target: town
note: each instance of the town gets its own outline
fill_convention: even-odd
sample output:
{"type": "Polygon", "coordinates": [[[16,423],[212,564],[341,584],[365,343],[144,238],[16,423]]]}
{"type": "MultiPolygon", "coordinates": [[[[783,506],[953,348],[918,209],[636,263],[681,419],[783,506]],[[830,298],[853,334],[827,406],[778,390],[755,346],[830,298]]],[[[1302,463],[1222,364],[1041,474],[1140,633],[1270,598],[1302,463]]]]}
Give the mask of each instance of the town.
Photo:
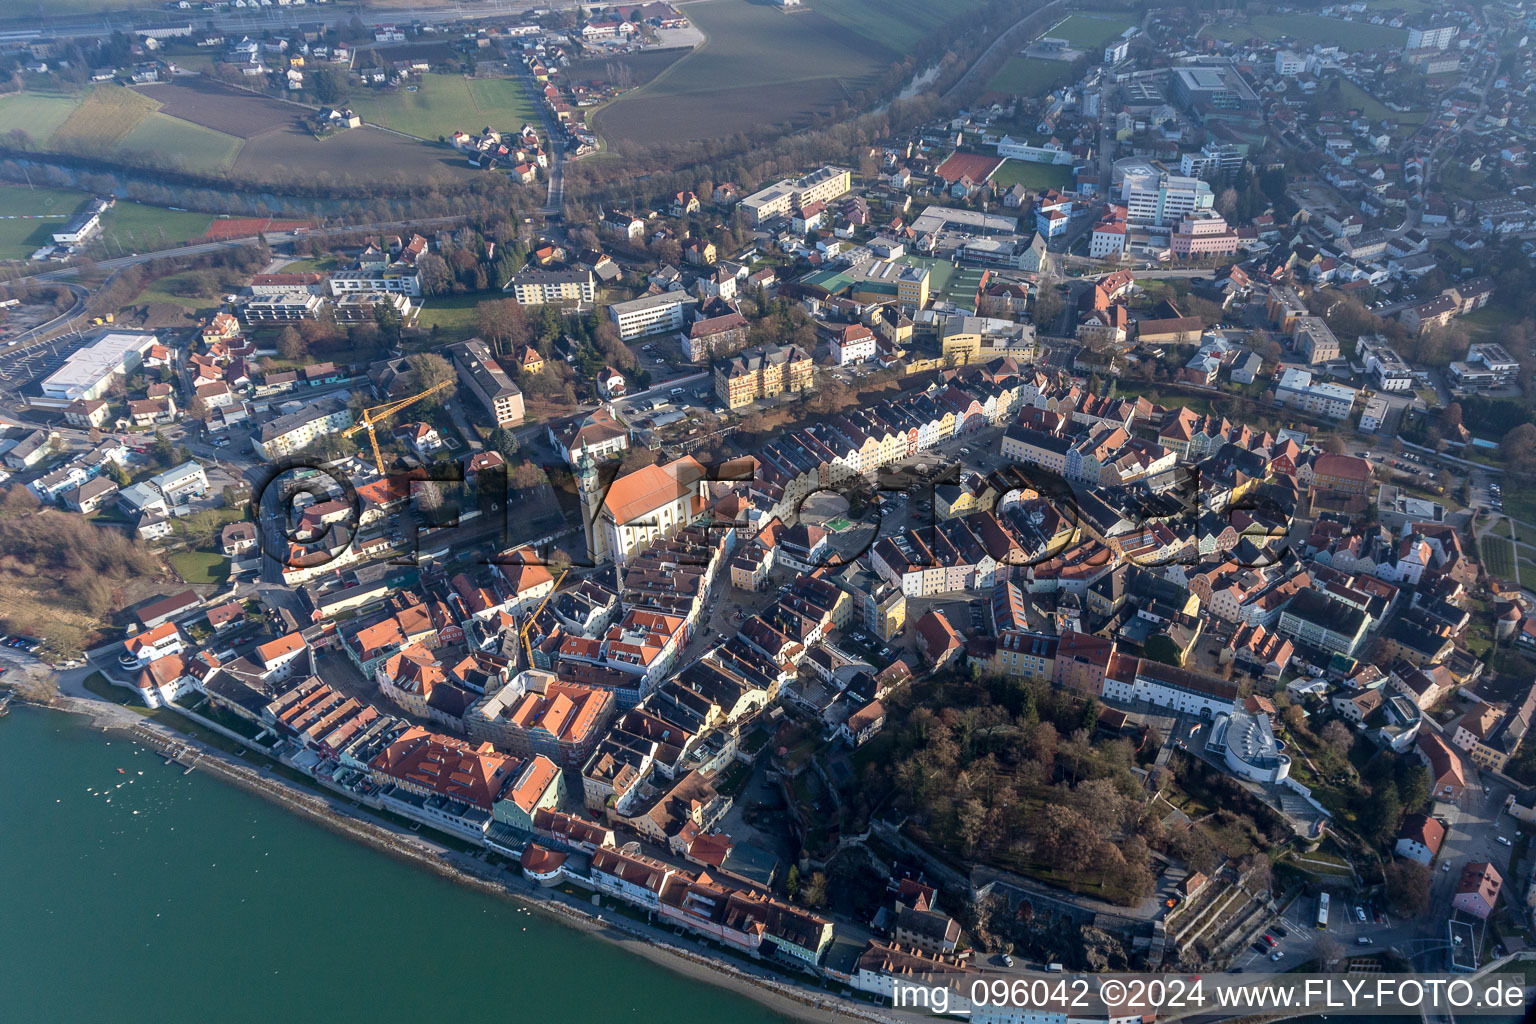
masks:
{"type": "MultiPolygon", "coordinates": [[[[791,161],[717,155],[652,173],[613,121],[628,103],[686,102],[664,86],[710,53],[714,0],[351,26],[233,31],[239,0],[185,14],[219,32],[130,34],[103,89],[244,89],[315,105],[301,131],[324,146],[390,127],[390,106],[460,78],[484,110],[499,89],[521,90],[506,114],[402,132],[415,148],[528,204],[335,219],[286,208],[165,247],[119,237],[152,201],[130,183],[68,181],[77,204],[27,237],[0,292],[2,685],[49,699],[124,705],[495,872],[509,891],[680,942],[852,1014],[883,1008],[914,977],[948,988],[950,1012],[1004,1022],[1013,1011],[969,1002],[975,981],[1056,972],[1521,973],[1536,942],[1536,745],[1524,743],[1536,707],[1536,187],[1526,154],[1533,66],[1527,14],[1512,5],[1032,8],[946,76],[942,101],[909,97],[856,132],[813,119],[791,161]]],[[[37,39],[13,55],[30,85],[85,42],[37,39]]],[[[782,1],[750,13],[806,30],[819,5],[782,1]]],[[[1146,1020],[1142,1006],[1092,1018],[1040,1007],[1040,1020],[1146,1020]]]]}

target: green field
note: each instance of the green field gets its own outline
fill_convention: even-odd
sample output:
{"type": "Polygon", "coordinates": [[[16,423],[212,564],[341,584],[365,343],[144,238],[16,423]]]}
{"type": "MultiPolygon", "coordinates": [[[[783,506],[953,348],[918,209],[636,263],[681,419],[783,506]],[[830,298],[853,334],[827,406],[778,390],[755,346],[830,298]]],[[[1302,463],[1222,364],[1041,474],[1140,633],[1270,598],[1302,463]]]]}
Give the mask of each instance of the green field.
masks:
{"type": "Polygon", "coordinates": [[[210,214],[185,211],[174,211],[127,201],[119,201],[102,219],[104,234],[113,235],[125,246],[143,249],[154,249],[202,237],[208,230],[213,218],[210,214]]]}
{"type": "Polygon", "coordinates": [[[987,90],[1029,96],[1042,95],[1070,80],[1072,65],[1067,62],[1015,56],[1009,59],[998,71],[988,83],[987,90]]]}
{"type": "Polygon", "coordinates": [[[1509,540],[1491,535],[1485,535],[1478,540],[1485,569],[1491,575],[1512,581],[1516,579],[1513,546],[1509,540]]]}
{"type": "Polygon", "coordinates": [[[524,123],[530,123],[538,127],[542,126],[541,117],[525,83],[518,79],[496,79],[475,79],[469,83],[469,90],[478,110],[483,117],[492,118],[491,123],[504,125],[509,128],[519,127],[524,123]]]}
{"type": "Polygon", "coordinates": [[[212,584],[221,583],[227,580],[230,560],[219,553],[199,550],[175,552],[168,557],[172,566],[185,582],[191,584],[212,584]]]}
{"type": "Polygon", "coordinates": [[[1093,17],[1081,14],[1073,14],[1043,33],[1044,36],[1064,39],[1076,49],[1099,49],[1133,25],[1128,20],[1093,17]]]}
{"type": "Polygon", "coordinates": [[[23,185],[0,185],[0,259],[24,259],[41,246],[49,242],[53,231],[57,230],[87,197],[83,193],[45,188],[30,189],[23,185]]]}
{"type": "Polygon", "coordinates": [[[61,93],[23,92],[0,96],[0,134],[7,134],[18,130],[26,132],[34,144],[41,144],[54,134],[76,109],[82,96],[61,93]]]}
{"type": "Polygon", "coordinates": [[[538,116],[523,82],[511,79],[466,79],[462,75],[430,73],[412,79],[417,91],[411,92],[404,88],[371,91],[354,97],[351,107],[367,121],[429,141],[451,136],[455,130],[476,133],[487,124],[499,130],[515,128],[526,122],[539,123],[538,116]]]}
{"type": "Polygon", "coordinates": [[[196,172],[225,172],[232,167],[243,145],[242,139],[161,113],[153,113],[148,115],[124,137],[115,148],[119,154],[132,154],[141,159],[155,160],[196,172]]]}
{"type": "Polygon", "coordinates": [[[462,296],[428,298],[420,308],[417,327],[429,329],[435,326],[440,328],[444,337],[450,340],[461,340],[475,335],[477,323],[477,307],[480,302],[500,298],[500,293],[489,292],[462,296]]]}
{"type": "Polygon", "coordinates": [[[942,5],[926,0],[810,0],[808,8],[854,30],[863,37],[895,54],[904,54],[915,48],[927,35],[929,31],[948,21],[966,16],[972,8],[980,5],[981,0],[949,0],[942,5]]]}
{"type": "Polygon", "coordinates": [[[1043,164],[1008,158],[994,173],[990,181],[1005,190],[1018,183],[1031,190],[1042,190],[1050,188],[1065,188],[1072,184],[1072,167],[1065,165],[1043,164]]]}
{"type": "Polygon", "coordinates": [[[1400,49],[1406,41],[1407,30],[1314,15],[1261,15],[1251,18],[1248,23],[1213,25],[1206,28],[1205,33],[1222,40],[1240,42],[1256,37],[1271,41],[1287,37],[1303,47],[1315,44],[1338,45],[1345,50],[1400,49]]]}
{"type": "MultiPolygon", "coordinates": [[[[705,43],[642,85],[595,112],[590,123],[611,143],[629,142],[642,146],[720,137],[739,131],[781,130],[805,123],[810,117],[830,113],[857,95],[889,64],[893,54],[813,6],[790,11],[750,0],[711,0],[686,6],[687,17],[708,37],[705,43]]],[[[862,14],[874,0],[852,3],[845,1],[851,17],[862,14]]],[[[899,38],[898,29],[881,29],[887,39],[899,38]]]]}

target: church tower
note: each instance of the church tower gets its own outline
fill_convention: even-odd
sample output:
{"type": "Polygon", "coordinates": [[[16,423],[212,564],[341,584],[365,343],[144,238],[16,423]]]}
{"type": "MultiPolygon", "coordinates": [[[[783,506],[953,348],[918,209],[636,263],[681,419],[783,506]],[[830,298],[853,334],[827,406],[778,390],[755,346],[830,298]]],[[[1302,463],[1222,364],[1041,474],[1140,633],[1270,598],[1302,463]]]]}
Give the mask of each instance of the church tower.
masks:
{"type": "Polygon", "coordinates": [[[588,559],[594,566],[609,558],[607,532],[600,518],[603,502],[603,497],[596,463],[584,440],[577,462],[576,480],[585,533],[588,559]]]}

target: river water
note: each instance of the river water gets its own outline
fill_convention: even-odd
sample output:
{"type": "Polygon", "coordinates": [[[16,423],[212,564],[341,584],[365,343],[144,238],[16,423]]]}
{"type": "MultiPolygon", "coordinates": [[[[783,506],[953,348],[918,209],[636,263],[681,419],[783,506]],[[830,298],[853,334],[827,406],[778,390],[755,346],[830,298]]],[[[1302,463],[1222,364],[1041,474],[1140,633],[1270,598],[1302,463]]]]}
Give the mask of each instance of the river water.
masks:
{"type": "Polygon", "coordinates": [[[613,946],[329,832],[251,794],[196,772],[187,777],[149,750],[95,730],[76,716],[21,707],[0,721],[0,1016],[22,1024],[47,1021],[110,1021],[120,1024],[301,1021],[636,1022],[767,1024],[786,1020],[747,998],[676,974],[613,946]]]}

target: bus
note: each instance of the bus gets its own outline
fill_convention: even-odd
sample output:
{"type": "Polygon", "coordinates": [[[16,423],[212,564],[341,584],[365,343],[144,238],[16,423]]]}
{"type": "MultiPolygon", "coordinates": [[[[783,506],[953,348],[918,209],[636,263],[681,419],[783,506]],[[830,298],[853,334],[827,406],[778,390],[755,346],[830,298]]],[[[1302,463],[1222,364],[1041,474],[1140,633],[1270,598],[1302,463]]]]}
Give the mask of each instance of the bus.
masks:
{"type": "Polygon", "coordinates": [[[1326,929],[1328,925],[1329,903],[1329,894],[1325,892],[1320,895],[1317,919],[1317,929],[1326,929]]]}

